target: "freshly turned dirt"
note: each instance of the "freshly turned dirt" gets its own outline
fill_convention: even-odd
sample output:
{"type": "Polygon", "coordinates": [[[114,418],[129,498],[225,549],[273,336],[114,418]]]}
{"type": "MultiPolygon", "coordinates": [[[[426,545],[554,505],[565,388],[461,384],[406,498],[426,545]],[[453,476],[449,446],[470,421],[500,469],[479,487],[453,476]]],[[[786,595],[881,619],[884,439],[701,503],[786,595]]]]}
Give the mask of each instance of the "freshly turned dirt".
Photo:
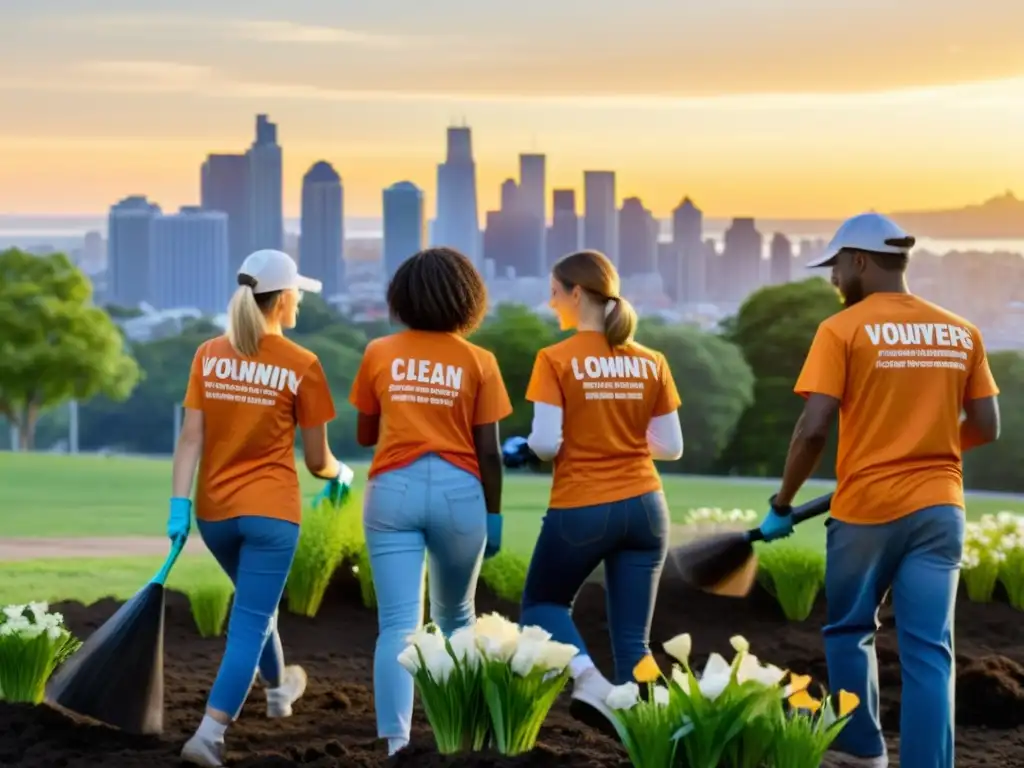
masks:
{"type": "MultiPolygon", "coordinates": [[[[268,721],[263,715],[263,697],[256,691],[228,737],[230,764],[247,768],[313,766],[422,768],[472,766],[535,768],[629,768],[624,751],[613,741],[571,719],[564,697],[549,717],[536,752],[514,760],[484,756],[455,760],[438,757],[422,716],[418,716],[411,746],[391,762],[376,736],[372,692],[372,655],[376,631],[376,616],[361,607],[355,582],[344,578],[333,586],[318,617],[312,621],[281,612],[281,628],[289,663],[301,663],[311,676],[308,690],[290,719],[268,721]]],[[[197,725],[221,655],[223,640],[203,640],[197,634],[184,596],[168,595],[165,648],[166,695],[165,732],[162,737],[133,737],[107,728],[75,722],[48,708],[0,705],[0,765],[32,768],[80,768],[104,765],[119,768],[155,768],[178,765],[180,746],[197,725]]],[[[1004,604],[978,605],[961,601],[957,619],[958,704],[957,767],[992,766],[1024,768],[1024,640],[1019,636],[1024,617],[1004,604]]],[[[693,633],[697,663],[714,649],[731,656],[728,639],[739,632],[750,640],[754,652],[767,661],[826,680],[820,632],[824,616],[823,604],[804,624],[786,624],[774,602],[760,591],[747,600],[733,600],[680,590],[664,583],[652,634],[656,646],[683,630],[693,633]]],[[[884,627],[878,642],[883,697],[881,717],[894,738],[899,717],[899,669],[892,617],[883,610],[884,627]]],[[[593,656],[608,670],[609,656],[602,588],[588,584],[577,603],[576,616],[593,656]]],[[[76,603],[58,605],[73,630],[83,638],[113,614],[118,604],[110,599],[87,607],[76,603]]],[[[498,610],[515,619],[519,610],[480,590],[478,612],[498,610]]],[[[894,766],[899,744],[893,737],[890,746],[894,766]]]]}

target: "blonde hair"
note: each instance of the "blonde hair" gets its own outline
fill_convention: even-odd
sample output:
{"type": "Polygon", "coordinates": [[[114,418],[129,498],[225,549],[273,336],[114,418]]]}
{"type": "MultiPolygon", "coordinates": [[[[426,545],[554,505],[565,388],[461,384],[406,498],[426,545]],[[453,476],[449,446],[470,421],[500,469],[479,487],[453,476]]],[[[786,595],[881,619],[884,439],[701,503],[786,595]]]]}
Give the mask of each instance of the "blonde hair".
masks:
{"type": "Polygon", "coordinates": [[[637,314],[629,301],[619,295],[620,279],[614,264],[603,254],[594,250],[584,250],[565,256],[556,263],[552,271],[553,275],[568,290],[578,286],[596,303],[604,307],[604,334],[611,348],[621,347],[632,341],[638,322],[637,314]]]}
{"type": "Polygon", "coordinates": [[[256,295],[250,285],[242,284],[237,289],[229,302],[228,311],[227,336],[232,346],[238,354],[247,357],[253,357],[258,353],[260,342],[266,331],[266,323],[265,312],[275,304],[279,292],[256,295]]]}

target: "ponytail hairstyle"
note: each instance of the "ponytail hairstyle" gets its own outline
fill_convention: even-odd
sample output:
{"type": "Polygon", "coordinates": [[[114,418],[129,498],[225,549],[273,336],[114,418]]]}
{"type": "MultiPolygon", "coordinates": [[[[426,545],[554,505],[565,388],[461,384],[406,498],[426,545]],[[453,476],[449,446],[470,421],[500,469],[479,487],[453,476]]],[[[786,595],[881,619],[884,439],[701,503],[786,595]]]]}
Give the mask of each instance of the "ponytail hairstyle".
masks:
{"type": "Polygon", "coordinates": [[[254,357],[258,352],[261,340],[266,332],[266,315],[275,306],[281,292],[275,291],[257,294],[254,290],[257,282],[253,276],[239,273],[238,278],[238,287],[229,303],[228,310],[227,337],[232,346],[238,354],[244,357],[254,357]]]}
{"type": "Polygon", "coordinates": [[[595,250],[584,250],[567,255],[558,261],[553,268],[553,275],[568,292],[578,286],[591,302],[602,307],[604,312],[604,332],[610,348],[619,348],[632,341],[637,325],[637,314],[629,301],[620,296],[620,279],[614,264],[603,254],[595,250]]]}

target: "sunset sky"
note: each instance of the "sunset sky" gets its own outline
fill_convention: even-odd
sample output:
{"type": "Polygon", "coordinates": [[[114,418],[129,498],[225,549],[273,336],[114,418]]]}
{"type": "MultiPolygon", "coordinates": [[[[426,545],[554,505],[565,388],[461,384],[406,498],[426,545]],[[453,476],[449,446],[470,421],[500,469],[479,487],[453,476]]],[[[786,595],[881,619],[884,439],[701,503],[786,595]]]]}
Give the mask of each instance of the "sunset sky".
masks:
{"type": "Polygon", "coordinates": [[[582,187],[583,169],[616,169],[620,197],[638,195],[660,216],[688,194],[711,216],[840,217],[869,208],[884,210],[957,206],[1012,189],[1024,194],[1024,3],[1019,0],[519,0],[363,0],[202,0],[11,0],[0,14],[0,213],[99,213],[128,193],[146,193],[167,210],[198,201],[199,165],[209,151],[241,151],[251,142],[255,112],[269,113],[285,150],[285,214],[298,215],[301,176],[316,159],[331,161],[344,179],[347,216],[379,216],[381,188],[406,177],[425,188],[431,210],[446,125],[464,120],[473,128],[481,208],[495,207],[500,181],[516,174],[519,151],[547,152],[550,186],[582,187]]]}

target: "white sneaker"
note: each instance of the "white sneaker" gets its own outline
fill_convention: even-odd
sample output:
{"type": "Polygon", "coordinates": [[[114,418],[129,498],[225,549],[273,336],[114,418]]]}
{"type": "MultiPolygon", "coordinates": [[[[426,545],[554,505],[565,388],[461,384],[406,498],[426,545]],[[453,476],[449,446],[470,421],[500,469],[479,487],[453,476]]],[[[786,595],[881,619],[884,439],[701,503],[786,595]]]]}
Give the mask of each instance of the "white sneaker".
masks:
{"type": "Polygon", "coordinates": [[[274,718],[288,717],[292,715],[292,704],[302,696],[307,686],[307,676],[303,668],[297,665],[293,665],[284,667],[279,687],[266,689],[267,709],[267,718],[274,718]]]}
{"type": "Polygon", "coordinates": [[[211,740],[197,733],[186,742],[181,753],[181,759],[185,762],[205,768],[220,768],[224,767],[225,746],[224,742],[211,740]]]}
{"type": "Polygon", "coordinates": [[[578,720],[616,738],[617,734],[613,724],[614,715],[606,703],[606,699],[613,689],[613,685],[595,667],[585,671],[575,680],[569,712],[578,720]]]}

